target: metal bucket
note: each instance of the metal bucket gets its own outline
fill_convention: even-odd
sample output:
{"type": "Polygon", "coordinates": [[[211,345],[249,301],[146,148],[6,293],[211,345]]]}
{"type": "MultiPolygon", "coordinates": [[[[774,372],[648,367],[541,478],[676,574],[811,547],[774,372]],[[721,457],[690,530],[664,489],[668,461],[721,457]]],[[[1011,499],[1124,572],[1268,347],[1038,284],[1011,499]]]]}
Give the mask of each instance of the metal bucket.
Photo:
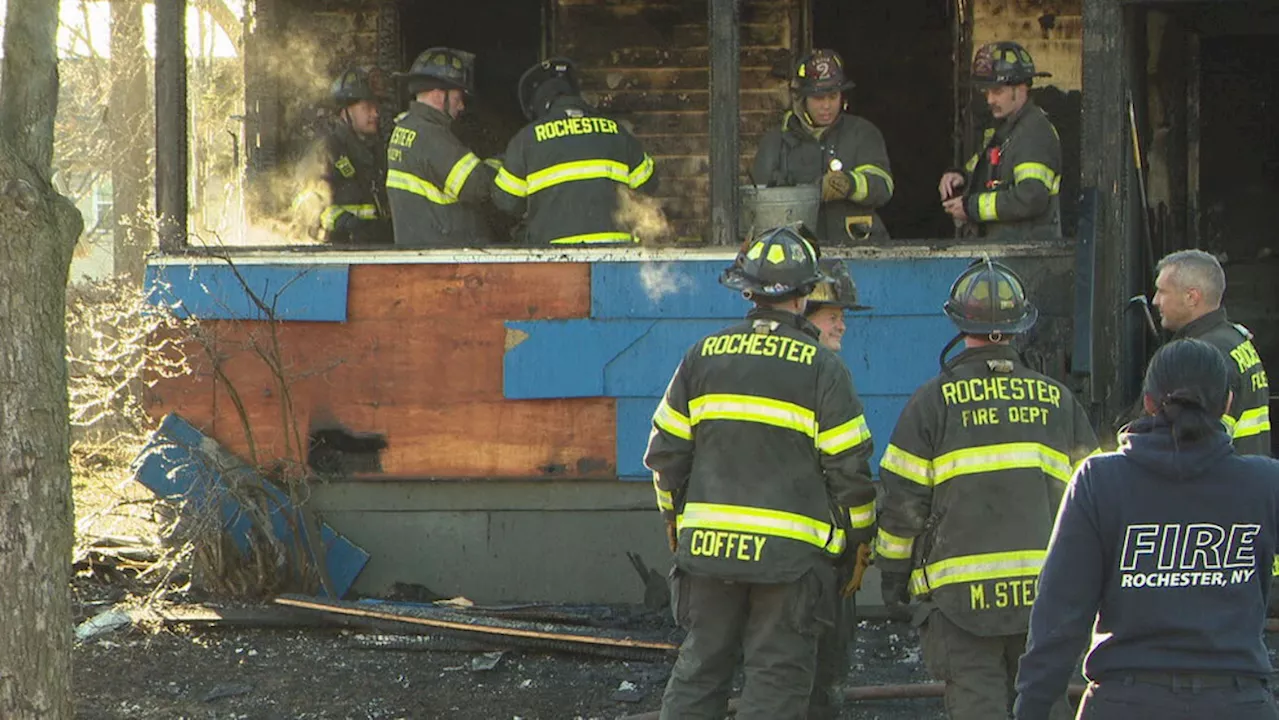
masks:
{"type": "Polygon", "coordinates": [[[802,221],[811,231],[817,231],[821,192],[820,186],[815,183],[790,187],[772,187],[753,185],[739,186],[739,234],[745,237],[750,232],[802,221]]]}

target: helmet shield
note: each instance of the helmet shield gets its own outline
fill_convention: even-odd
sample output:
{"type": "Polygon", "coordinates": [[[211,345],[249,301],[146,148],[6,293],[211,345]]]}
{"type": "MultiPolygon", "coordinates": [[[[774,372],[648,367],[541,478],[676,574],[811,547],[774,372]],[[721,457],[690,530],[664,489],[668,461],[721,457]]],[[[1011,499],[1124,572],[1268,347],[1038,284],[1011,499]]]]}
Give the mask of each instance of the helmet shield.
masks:
{"type": "Polygon", "coordinates": [[[815,245],[802,235],[803,229],[793,226],[784,226],[766,230],[747,240],[732,264],[721,275],[720,282],[727,287],[741,291],[750,298],[759,297],[776,300],[785,300],[810,294],[816,284],[825,278],[818,268],[818,255],[815,245]]]}
{"type": "Polygon", "coordinates": [[[408,79],[411,92],[433,89],[459,89],[470,95],[475,95],[474,76],[474,54],[465,51],[444,47],[434,47],[424,51],[417,56],[407,72],[395,74],[398,78],[408,79]]]}
{"type": "Polygon", "coordinates": [[[793,80],[793,88],[802,97],[825,95],[835,92],[840,92],[854,87],[854,83],[846,79],[841,56],[833,50],[816,50],[803,58],[797,66],[793,80]]]}
{"type": "Polygon", "coordinates": [[[959,275],[953,284],[943,310],[962,333],[971,335],[1016,334],[1029,330],[1038,319],[1038,311],[1027,298],[1024,285],[1016,273],[1005,265],[984,258],[975,261],[959,275]]]}
{"type": "Polygon", "coordinates": [[[1031,85],[1035,77],[1050,77],[1049,73],[1037,72],[1031,56],[1020,44],[1009,41],[998,41],[985,44],[976,51],[972,64],[971,75],[974,84],[980,89],[990,89],[1000,86],[1008,86],[1024,84],[1031,85]]]}

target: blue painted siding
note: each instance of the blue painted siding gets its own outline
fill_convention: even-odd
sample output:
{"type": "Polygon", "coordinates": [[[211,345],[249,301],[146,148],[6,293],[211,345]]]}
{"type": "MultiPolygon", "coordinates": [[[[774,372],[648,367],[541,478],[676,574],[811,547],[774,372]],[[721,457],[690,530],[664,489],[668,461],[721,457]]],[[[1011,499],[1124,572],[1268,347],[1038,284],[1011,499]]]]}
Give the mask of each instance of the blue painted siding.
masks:
{"type": "Polygon", "coordinates": [[[246,265],[234,267],[220,265],[152,265],[147,267],[146,280],[150,301],[157,305],[169,305],[179,316],[212,319],[264,320],[268,318],[254,298],[271,308],[270,316],[278,320],[330,322],[345,322],[347,316],[348,266],[264,265],[246,265]]]}
{"type": "MultiPolygon", "coordinates": [[[[649,433],[651,415],[684,352],[702,337],[742,317],[751,305],[717,283],[724,261],[686,261],[666,263],[598,263],[591,268],[591,317],[583,320],[508,322],[506,327],[526,332],[530,336],[507,354],[503,365],[506,398],[539,398],[601,396],[617,398],[617,467],[621,479],[648,481],[650,476],[641,461],[649,433]]],[[[952,279],[969,263],[963,258],[873,260],[850,264],[862,301],[874,309],[847,316],[842,356],[853,374],[875,442],[874,471],[902,408],[917,387],[938,372],[937,355],[955,331],[940,310],[952,279]]]]}
{"type": "MultiPolygon", "coordinates": [[[[231,478],[261,490],[274,535],[288,548],[305,547],[306,525],[287,495],[273,485],[261,479],[252,469],[228,458],[228,454],[215,442],[176,414],[169,413],[135,461],[135,478],[159,497],[185,502],[184,511],[197,516],[217,509],[225,530],[242,553],[249,554],[254,522],[235,496],[229,491],[227,483],[231,478]]],[[[328,524],[322,523],[316,549],[322,550],[335,598],[343,598],[370,558],[368,553],[337,533],[328,524]]]]}

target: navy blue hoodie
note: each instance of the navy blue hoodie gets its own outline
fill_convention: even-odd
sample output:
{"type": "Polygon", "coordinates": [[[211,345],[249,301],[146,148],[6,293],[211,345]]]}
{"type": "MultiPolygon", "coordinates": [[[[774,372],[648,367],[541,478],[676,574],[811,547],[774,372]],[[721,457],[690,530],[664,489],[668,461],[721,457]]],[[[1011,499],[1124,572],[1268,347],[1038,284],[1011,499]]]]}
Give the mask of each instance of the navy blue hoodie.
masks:
{"type": "Polygon", "coordinates": [[[1177,446],[1164,419],[1147,417],[1135,422],[1123,437],[1119,451],[1087,458],[1071,481],[1057,519],[1031,615],[1027,652],[1020,660],[1015,711],[1017,720],[1043,720],[1055,700],[1063,697],[1076,662],[1093,629],[1093,645],[1085,661],[1085,675],[1094,682],[1133,672],[1179,672],[1269,677],[1271,669],[1262,635],[1271,568],[1277,550],[1278,466],[1274,459],[1236,455],[1225,432],[1177,446]]]}

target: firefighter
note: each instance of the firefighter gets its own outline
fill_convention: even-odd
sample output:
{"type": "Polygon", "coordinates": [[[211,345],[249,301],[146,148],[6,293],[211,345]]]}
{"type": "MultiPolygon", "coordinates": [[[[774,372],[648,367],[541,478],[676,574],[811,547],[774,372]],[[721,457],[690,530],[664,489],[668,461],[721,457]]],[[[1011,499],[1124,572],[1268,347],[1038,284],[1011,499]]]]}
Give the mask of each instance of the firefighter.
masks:
{"type": "MultiPolygon", "coordinates": [[[[839,590],[835,604],[832,627],[822,629],[819,638],[815,679],[810,698],[808,720],[826,720],[836,717],[843,700],[842,683],[848,672],[848,651],[857,621],[855,595],[861,580],[858,566],[860,550],[864,571],[867,545],[862,545],[844,556],[844,561],[836,565],[836,586],[839,590]]],[[[836,259],[820,259],[819,268],[825,277],[807,298],[805,316],[820,332],[819,343],[836,353],[840,353],[845,329],[844,312],[872,309],[859,303],[857,289],[844,261],[836,259]]]]}
{"type": "Polygon", "coordinates": [[[1274,672],[1263,633],[1269,572],[1277,553],[1277,463],[1273,459],[1241,456],[1234,451],[1219,419],[1230,401],[1228,366],[1232,364],[1211,343],[1183,338],[1159,348],[1149,365],[1143,387],[1144,416],[1126,428],[1119,451],[1089,459],[1071,481],[1040,578],[1042,590],[1032,609],[1028,648],[1019,665],[1017,720],[1045,720],[1055,699],[1062,696],[1092,633],[1094,641],[1083,666],[1090,683],[1078,717],[1089,720],[1195,719],[1274,720],[1277,716],[1276,699],[1267,682],[1274,672]]]}
{"type": "Polygon", "coordinates": [[[767,131],[761,140],[750,173],[756,185],[777,186],[821,185],[821,203],[816,233],[824,244],[848,244],[870,240],[883,241],[890,237],[876,210],[889,202],[894,192],[894,182],[883,138],[877,127],[866,119],[844,112],[847,108],[846,91],[855,85],[846,79],[841,56],[832,50],[816,50],[805,57],[796,69],[792,84],[792,109],[785,113],[779,126],[767,131]]]}
{"type": "Polygon", "coordinates": [[[1221,303],[1225,290],[1225,274],[1216,256],[1200,250],[1183,250],[1167,255],[1156,266],[1156,291],[1152,302],[1159,309],[1162,326],[1174,333],[1174,339],[1193,338],[1204,340],[1218,349],[1227,360],[1233,399],[1223,419],[1230,432],[1234,446],[1239,453],[1272,456],[1268,377],[1252,341],[1252,334],[1243,326],[1231,323],[1221,303]]]}
{"type": "Polygon", "coordinates": [[[453,48],[433,47],[419,54],[407,72],[397,75],[406,79],[409,94],[415,98],[398,120],[389,142],[387,188],[392,206],[396,245],[439,247],[477,246],[489,244],[492,240],[489,226],[482,212],[482,204],[487,198],[496,173],[496,161],[483,161],[461,143],[451,130],[451,124],[465,109],[467,96],[474,94],[474,55],[453,48]]]}
{"type": "Polygon", "coordinates": [[[384,147],[378,136],[379,110],[368,72],[361,68],[349,68],[341,73],[332,84],[330,94],[337,120],[315,145],[305,171],[309,178],[305,189],[294,202],[294,210],[306,226],[321,236],[324,242],[339,245],[391,244],[392,240],[385,186],[386,173],[384,147]]]}
{"type": "Polygon", "coordinates": [[[959,226],[967,226],[986,237],[1023,240],[1062,238],[1059,196],[1062,166],[1060,140],[1056,128],[1029,95],[1035,77],[1049,77],[1049,73],[1037,72],[1030,54],[1016,42],[1001,41],[986,44],[976,52],[972,66],[972,80],[983,93],[996,124],[984,131],[982,148],[970,158],[964,169],[950,170],[943,175],[938,187],[944,209],[959,226]]]}
{"type": "MultiPolygon", "coordinates": [[[[881,461],[881,484],[875,564],[881,569],[883,601],[897,613],[912,595],[920,602],[911,619],[920,627],[924,662],[932,675],[945,683],[944,703],[950,720],[987,720],[1009,716],[1018,659],[1023,650],[1038,575],[1062,495],[1076,465],[1097,449],[1097,439],[1084,411],[1065,386],[1024,366],[1009,339],[1032,328],[1038,315],[1016,273],[1001,264],[983,258],[972,263],[955,281],[943,309],[960,332],[942,351],[942,373],[916,390],[903,411],[881,461]],[[963,340],[964,350],[948,361],[947,351],[963,340]]],[[[1054,716],[1070,717],[1064,696],[1054,716]]]]}
{"type": "Polygon", "coordinates": [[[635,243],[636,237],[618,221],[619,194],[633,189],[652,194],[657,186],[653,161],[633,135],[616,122],[600,115],[581,98],[576,68],[568,58],[551,58],[528,68],[518,83],[518,100],[530,122],[509,143],[492,191],[494,204],[504,211],[524,218],[526,243],[537,246],[552,245],[579,246],[635,243]]]}
{"type": "Polygon", "coordinates": [[[724,719],[735,668],[741,658],[745,679],[736,717],[742,720],[798,720],[805,717],[814,675],[819,625],[830,624],[835,591],[833,563],[872,535],[875,490],[868,473],[872,442],[851,377],[836,354],[818,343],[818,330],[802,317],[808,295],[820,279],[815,245],[791,225],[750,237],[719,281],[756,303],[745,320],[705,337],[686,352],[656,411],[644,463],[653,471],[657,500],[676,562],[671,574],[672,612],[687,632],[664,695],[661,719],[724,719]]]}

